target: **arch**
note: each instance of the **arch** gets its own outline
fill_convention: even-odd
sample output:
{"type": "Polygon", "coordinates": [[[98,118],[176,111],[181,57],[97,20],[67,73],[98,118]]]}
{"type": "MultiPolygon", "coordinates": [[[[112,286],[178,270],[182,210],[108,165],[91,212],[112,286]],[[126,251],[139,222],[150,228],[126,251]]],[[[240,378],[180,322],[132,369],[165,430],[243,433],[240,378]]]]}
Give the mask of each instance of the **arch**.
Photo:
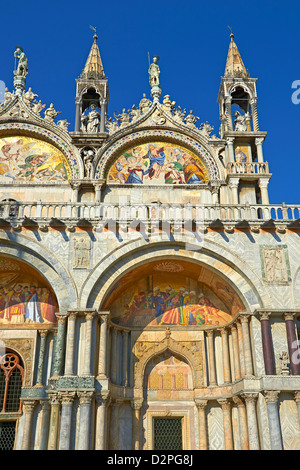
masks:
{"type": "Polygon", "coordinates": [[[11,233],[10,240],[0,238],[0,257],[8,257],[17,260],[26,264],[36,271],[49,283],[55,294],[58,304],[59,311],[64,312],[71,308],[77,307],[77,290],[74,282],[71,278],[69,274],[54,255],[44,248],[41,253],[41,246],[21,234],[11,233]]]}
{"type": "Polygon", "coordinates": [[[151,260],[168,259],[184,259],[206,267],[218,274],[231,285],[239,295],[249,313],[253,312],[258,308],[268,308],[272,305],[272,301],[257,274],[242,258],[212,240],[204,240],[202,247],[197,251],[192,251],[185,249],[187,243],[191,243],[191,239],[186,236],[179,237],[175,235],[171,246],[169,241],[159,237],[151,239],[152,243],[148,244],[142,239],[135,240],[124,245],[106,256],[91,272],[82,287],[80,295],[82,302],[82,307],[89,307],[97,309],[101,309],[105,297],[113,285],[134,267],[151,260]]]}
{"type": "Polygon", "coordinates": [[[196,140],[194,136],[191,137],[181,132],[165,128],[167,129],[151,129],[139,130],[123,135],[114,141],[108,142],[104,148],[100,150],[96,158],[95,167],[95,178],[105,179],[109,169],[119,154],[127,148],[145,143],[149,143],[152,141],[163,141],[176,144],[182,146],[195,153],[198,157],[202,159],[208,171],[210,180],[224,180],[224,170],[218,160],[217,156],[207,144],[204,138],[196,140]]]}
{"type": "Polygon", "coordinates": [[[138,360],[135,362],[134,373],[134,388],[136,389],[136,393],[138,394],[137,390],[142,390],[146,367],[153,358],[162,354],[169,350],[171,354],[176,355],[184,360],[190,367],[193,379],[193,388],[200,388],[204,386],[202,359],[202,348],[193,348],[191,344],[189,347],[173,339],[171,331],[167,327],[164,339],[162,341],[156,342],[145,350],[141,350],[140,354],[137,353],[137,349],[134,350],[138,360]]]}

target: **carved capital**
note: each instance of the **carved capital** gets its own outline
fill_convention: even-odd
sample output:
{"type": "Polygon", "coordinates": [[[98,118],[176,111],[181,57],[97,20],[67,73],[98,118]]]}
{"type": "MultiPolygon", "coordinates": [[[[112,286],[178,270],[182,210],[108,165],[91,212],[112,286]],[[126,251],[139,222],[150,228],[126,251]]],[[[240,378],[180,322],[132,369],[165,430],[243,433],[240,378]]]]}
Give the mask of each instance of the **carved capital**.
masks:
{"type": "Polygon", "coordinates": [[[61,392],[60,394],[61,404],[64,405],[73,405],[76,394],[75,392],[61,392]]]}
{"type": "Polygon", "coordinates": [[[272,403],[276,404],[278,403],[278,399],[280,391],[275,391],[271,390],[273,391],[264,391],[264,394],[267,405],[268,403],[272,403]]]}
{"type": "Polygon", "coordinates": [[[195,399],[195,403],[199,411],[200,410],[205,410],[206,406],[207,406],[208,400],[199,399],[195,399]]]}
{"type": "Polygon", "coordinates": [[[80,405],[89,405],[91,404],[93,399],[94,393],[93,391],[79,391],[81,392],[77,392],[79,397],[80,405]]]}
{"type": "Polygon", "coordinates": [[[290,321],[288,320],[293,321],[294,319],[295,313],[291,312],[287,312],[283,314],[283,316],[285,321],[290,321]]]}
{"type": "Polygon", "coordinates": [[[263,321],[269,321],[269,318],[271,314],[271,312],[261,312],[259,313],[260,317],[260,320],[263,321]]]}

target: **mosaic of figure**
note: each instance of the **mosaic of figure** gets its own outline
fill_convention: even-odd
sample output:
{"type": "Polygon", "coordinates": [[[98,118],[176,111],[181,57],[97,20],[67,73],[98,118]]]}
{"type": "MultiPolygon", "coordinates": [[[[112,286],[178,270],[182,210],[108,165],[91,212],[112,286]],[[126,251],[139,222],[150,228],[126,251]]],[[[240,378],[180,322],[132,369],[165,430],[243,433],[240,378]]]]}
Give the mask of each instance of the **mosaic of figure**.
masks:
{"type": "Polygon", "coordinates": [[[26,266],[26,275],[24,268],[21,264],[15,263],[11,266],[2,259],[1,261],[0,290],[0,324],[9,324],[14,325],[38,323],[43,324],[52,324],[57,322],[55,313],[56,309],[56,302],[52,291],[48,288],[43,280],[37,278],[26,266]]]}
{"type": "MultiPolygon", "coordinates": [[[[226,283],[216,276],[213,277],[209,285],[199,281],[197,270],[186,268],[178,262],[178,266],[183,269],[171,270],[162,263],[155,263],[148,268],[148,274],[143,278],[143,268],[134,274],[129,274],[115,287],[111,298],[112,302],[104,307],[110,309],[114,322],[123,325],[137,327],[167,325],[211,325],[218,326],[230,322],[235,314],[244,310],[243,306],[237,295],[226,283]]],[[[175,266],[176,262],[171,264],[175,266]]]]}
{"type": "Polygon", "coordinates": [[[7,182],[16,181],[41,181],[45,182],[54,180],[63,181],[71,177],[71,171],[66,158],[59,150],[49,143],[31,138],[22,136],[16,136],[12,137],[0,138],[0,181],[7,182]]]}
{"type": "Polygon", "coordinates": [[[205,166],[200,158],[185,148],[164,142],[155,142],[147,144],[142,144],[127,150],[119,157],[111,168],[108,175],[108,182],[123,184],[142,184],[146,185],[163,184],[202,184],[208,182],[208,174],[205,166]]]}

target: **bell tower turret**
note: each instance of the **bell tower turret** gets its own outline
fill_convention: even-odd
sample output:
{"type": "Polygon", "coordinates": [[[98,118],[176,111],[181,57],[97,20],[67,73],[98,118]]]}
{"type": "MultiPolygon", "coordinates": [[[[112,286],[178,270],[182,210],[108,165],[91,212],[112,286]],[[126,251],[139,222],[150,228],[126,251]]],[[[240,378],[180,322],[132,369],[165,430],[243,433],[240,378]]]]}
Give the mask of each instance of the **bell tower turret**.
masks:
{"type": "Polygon", "coordinates": [[[257,78],[252,78],[246,68],[234,39],[234,35],[231,30],[230,41],[224,75],[221,80],[218,98],[221,126],[220,131],[221,138],[226,141],[225,161],[227,172],[227,181],[231,191],[230,201],[232,204],[247,203],[255,204],[260,203],[269,205],[268,186],[271,175],[269,174],[268,163],[264,161],[263,152],[263,143],[267,133],[260,131],[257,108],[257,93],[256,88],[257,78]]]}

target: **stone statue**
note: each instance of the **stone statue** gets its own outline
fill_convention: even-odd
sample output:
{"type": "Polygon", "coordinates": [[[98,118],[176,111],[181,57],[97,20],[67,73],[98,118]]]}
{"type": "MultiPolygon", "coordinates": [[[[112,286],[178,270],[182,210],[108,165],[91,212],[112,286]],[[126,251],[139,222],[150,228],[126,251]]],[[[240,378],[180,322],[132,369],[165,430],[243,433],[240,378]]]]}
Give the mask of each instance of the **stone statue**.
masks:
{"type": "Polygon", "coordinates": [[[281,375],[289,375],[289,356],[287,351],[284,351],[280,353],[279,358],[281,361],[281,375]]]}
{"type": "Polygon", "coordinates": [[[195,127],[195,124],[199,117],[193,115],[193,110],[190,110],[189,114],[186,116],[184,120],[187,125],[191,127],[195,127]]]}
{"type": "Polygon", "coordinates": [[[133,121],[137,120],[140,117],[141,113],[140,109],[136,108],[134,104],[132,107],[132,108],[129,113],[132,120],[133,121]]]}
{"type": "Polygon", "coordinates": [[[235,130],[236,131],[242,132],[247,131],[247,127],[246,120],[245,116],[240,114],[239,111],[235,111],[234,116],[235,114],[235,118],[236,118],[234,122],[235,130]]]}
{"type": "Polygon", "coordinates": [[[45,120],[50,122],[54,122],[54,119],[62,112],[57,112],[54,108],[54,107],[53,103],[51,103],[49,108],[44,112],[45,116],[45,120]]]}
{"type": "Polygon", "coordinates": [[[88,133],[98,133],[100,130],[100,114],[97,110],[97,105],[95,104],[91,104],[90,109],[91,107],[91,110],[87,117],[87,120],[86,129],[88,133]]]}
{"type": "Polygon", "coordinates": [[[32,103],[38,95],[32,92],[32,88],[29,88],[27,92],[23,92],[23,102],[30,108],[32,103]]]}
{"type": "Polygon", "coordinates": [[[89,267],[90,253],[90,242],[87,238],[82,236],[83,237],[75,237],[74,240],[73,261],[73,268],[85,269],[89,267]]]}
{"type": "Polygon", "coordinates": [[[67,122],[67,120],[60,120],[57,122],[57,126],[61,128],[66,131],[68,131],[68,126],[69,128],[70,123],[67,122]]]}
{"type": "Polygon", "coordinates": [[[7,87],[5,88],[4,99],[3,106],[5,106],[12,100],[14,96],[14,92],[10,93],[7,87]]]}
{"type": "Polygon", "coordinates": [[[111,134],[115,132],[119,129],[119,126],[117,121],[113,121],[110,116],[107,122],[107,129],[110,134],[111,134]]]}
{"type": "Polygon", "coordinates": [[[15,58],[19,60],[19,62],[17,68],[14,73],[16,77],[26,77],[26,76],[28,73],[28,61],[26,56],[21,46],[17,46],[14,55],[15,58]]]}
{"type": "Polygon", "coordinates": [[[170,99],[170,95],[165,95],[163,99],[163,106],[164,110],[171,114],[174,107],[176,103],[174,100],[173,103],[170,99]]]}
{"type": "Polygon", "coordinates": [[[184,117],[186,113],[186,109],[182,110],[180,106],[179,106],[177,110],[174,111],[174,119],[179,122],[183,122],[184,117]]]}
{"type": "Polygon", "coordinates": [[[149,68],[148,72],[149,74],[149,81],[151,88],[155,86],[160,87],[160,82],[159,77],[160,73],[160,69],[157,63],[159,59],[159,57],[155,55],[154,57],[153,55],[153,61],[149,68]]]}
{"type": "Polygon", "coordinates": [[[39,102],[35,101],[32,106],[32,108],[31,108],[33,112],[39,115],[41,112],[46,106],[45,104],[42,104],[41,99],[39,102]]]}
{"type": "Polygon", "coordinates": [[[83,154],[84,154],[83,160],[85,169],[85,177],[89,179],[91,178],[93,170],[93,166],[94,152],[93,150],[85,150],[83,154]]]}
{"type": "Polygon", "coordinates": [[[152,105],[152,101],[146,98],[146,94],[144,93],[142,98],[139,104],[139,107],[142,114],[146,114],[152,105]]]}
{"type": "Polygon", "coordinates": [[[114,114],[114,115],[118,122],[120,122],[120,127],[123,127],[129,124],[130,119],[130,115],[126,113],[126,109],[124,108],[123,107],[122,113],[118,114],[119,115],[114,114]]]}

